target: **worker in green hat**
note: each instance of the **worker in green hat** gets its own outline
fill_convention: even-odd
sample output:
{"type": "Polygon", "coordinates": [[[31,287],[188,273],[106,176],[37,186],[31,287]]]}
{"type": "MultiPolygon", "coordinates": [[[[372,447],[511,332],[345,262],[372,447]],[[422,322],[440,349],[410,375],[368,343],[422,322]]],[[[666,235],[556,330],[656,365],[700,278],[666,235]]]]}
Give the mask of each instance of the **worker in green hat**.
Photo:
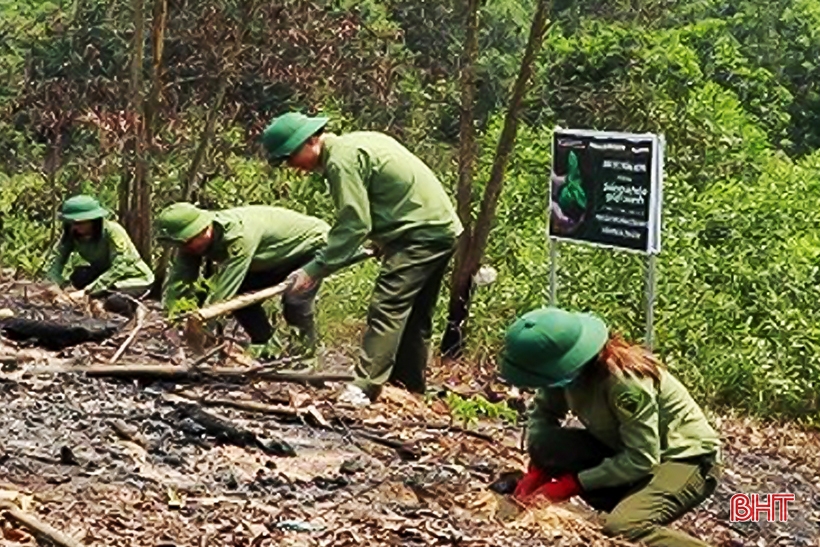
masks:
{"type": "Polygon", "coordinates": [[[63,224],[63,233],[55,249],[53,258],[46,275],[49,280],[61,286],[70,285],[77,290],[69,294],[74,298],[85,296],[106,297],[106,308],[127,314],[133,311],[135,305],[125,304],[122,294],[135,298],[144,296],[150,289],[154,281],[154,273],[142,259],[124,228],[116,221],[108,219],[109,213],[93,196],[78,195],[65,200],[58,215],[63,224]],[[70,257],[75,251],[87,264],[75,267],[67,280],[62,274],[70,257]]]}
{"type": "Polygon", "coordinates": [[[517,486],[514,496],[526,504],[544,501],[558,503],[579,495],[594,508],[608,513],[603,530],[611,536],[623,536],[632,541],[663,547],[705,546],[704,542],[665,526],[700,504],[715,491],[721,457],[719,437],[687,390],[646,348],[626,343],[620,336],[610,334],[604,322],[596,316],[551,307],[533,310],[517,319],[508,330],[499,374],[515,386],[538,389],[530,415],[528,439],[529,469],[517,486]],[[561,421],[570,410],[585,427],[563,427],[561,421]]]}
{"type": "Polygon", "coordinates": [[[356,378],[340,396],[340,401],[363,407],[377,398],[383,385],[389,381],[400,384],[411,391],[422,393],[426,390],[425,371],[429,355],[433,313],[442,281],[462,227],[449,198],[436,176],[428,166],[390,136],[376,132],[355,132],[337,135],[325,131],[328,118],[289,113],[274,119],[261,136],[270,162],[303,171],[320,173],[326,180],[336,211],[336,217],[326,245],[313,260],[292,274],[292,294],[308,290],[326,276],[342,268],[365,240],[370,239],[379,248],[382,258],[381,269],[371,298],[361,358],[355,369],[356,378]]]}
{"type": "MultiPolygon", "coordinates": [[[[198,298],[193,286],[200,277],[203,259],[209,259],[217,265],[217,270],[211,280],[211,291],[199,300],[206,305],[230,299],[238,294],[255,291],[281,283],[294,271],[310,262],[325,244],[329,225],[323,221],[285,208],[255,205],[227,209],[213,212],[201,209],[190,203],[180,202],[171,205],[162,211],[156,220],[157,240],[178,246],[179,250],[165,283],[163,298],[164,308],[171,309],[182,296],[198,298]]],[[[297,328],[304,342],[311,348],[315,342],[314,301],[319,288],[318,284],[302,294],[286,294],[283,298],[283,314],[287,324],[297,328]]],[[[254,345],[265,345],[273,335],[273,328],[260,302],[236,311],[233,315],[247,333],[254,345]]]]}

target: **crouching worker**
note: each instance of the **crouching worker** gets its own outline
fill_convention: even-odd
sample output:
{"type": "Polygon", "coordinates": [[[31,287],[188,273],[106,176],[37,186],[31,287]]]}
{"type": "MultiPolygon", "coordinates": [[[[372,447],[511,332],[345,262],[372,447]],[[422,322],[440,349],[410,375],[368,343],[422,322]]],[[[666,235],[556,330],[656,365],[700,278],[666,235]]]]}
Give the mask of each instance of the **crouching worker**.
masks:
{"type": "MultiPolygon", "coordinates": [[[[256,205],[210,212],[184,202],[171,205],[161,212],[157,220],[157,240],[179,246],[179,251],[164,285],[163,306],[169,311],[181,297],[196,297],[200,305],[207,305],[231,299],[238,294],[256,291],[282,283],[291,273],[312,261],[317,251],[324,247],[330,226],[322,220],[282,208],[256,205]],[[194,287],[205,258],[215,262],[216,271],[210,282],[210,290],[207,295],[197,294],[194,287]]],[[[319,283],[308,291],[298,294],[284,294],[283,299],[283,314],[287,324],[297,328],[305,345],[312,348],[315,343],[314,301],[319,288],[319,283]]],[[[273,335],[273,328],[260,302],[235,311],[233,315],[249,336],[253,345],[265,345],[273,335]]]]}
{"type": "Polygon", "coordinates": [[[148,293],[154,281],[154,274],[139,254],[124,228],[116,222],[108,219],[109,213],[95,198],[84,194],[68,198],[62,205],[59,217],[63,224],[63,233],[56,247],[53,260],[47,272],[47,279],[63,287],[70,284],[76,291],[69,294],[73,298],[88,296],[95,298],[105,297],[105,309],[127,315],[132,314],[137,304],[123,295],[136,299],[148,293]],[[75,251],[87,264],[74,268],[67,280],[63,274],[67,262],[75,251]]]}
{"type": "Polygon", "coordinates": [[[654,355],[639,346],[628,344],[617,335],[610,335],[604,321],[593,315],[569,312],[556,308],[544,308],[527,313],[513,323],[506,336],[506,345],[500,368],[501,375],[515,386],[539,388],[531,411],[528,436],[529,470],[517,487],[514,496],[527,504],[543,500],[558,503],[578,495],[593,507],[607,513],[605,533],[656,546],[703,546],[707,544],[683,533],[664,527],[703,502],[716,490],[720,451],[720,439],[684,386],[660,364],[654,355]],[[560,421],[570,410],[586,428],[562,427],[560,421]]]}

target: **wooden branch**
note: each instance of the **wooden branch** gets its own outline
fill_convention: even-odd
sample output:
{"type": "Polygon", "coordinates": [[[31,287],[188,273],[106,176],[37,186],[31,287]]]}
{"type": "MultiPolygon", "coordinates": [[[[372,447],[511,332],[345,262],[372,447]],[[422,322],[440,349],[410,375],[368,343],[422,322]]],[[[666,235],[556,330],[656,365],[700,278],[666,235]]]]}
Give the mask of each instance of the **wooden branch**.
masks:
{"type": "MultiPolygon", "coordinates": [[[[264,301],[281,294],[285,292],[289,286],[288,281],[283,283],[254,292],[243,294],[226,301],[213,304],[200,309],[191,316],[202,322],[230,313],[256,303],[264,301]]],[[[373,251],[366,249],[356,255],[344,265],[349,266],[373,257],[375,255],[373,251]]]]}
{"type": "Polygon", "coordinates": [[[458,433],[466,435],[489,442],[495,442],[495,439],[491,435],[484,433],[449,424],[430,423],[411,421],[405,421],[400,424],[404,427],[416,427],[434,430],[446,430],[454,433],[458,433]]]}
{"type": "MultiPolygon", "coordinates": [[[[277,285],[253,292],[239,295],[229,300],[217,303],[201,308],[187,317],[184,333],[185,340],[195,353],[201,353],[206,333],[203,325],[210,320],[234,312],[238,310],[283,294],[289,287],[290,283],[286,281],[277,285]]],[[[346,267],[376,256],[371,249],[365,249],[355,255],[347,262],[346,267]]]]}
{"type": "Polygon", "coordinates": [[[499,197],[503,187],[505,174],[515,143],[521,106],[529,87],[535,60],[539,54],[548,25],[549,7],[552,3],[548,0],[539,0],[531,25],[527,43],[516,80],[513,87],[501,134],[497,145],[489,180],[486,185],[479,213],[477,217],[471,243],[471,251],[463,264],[470,276],[476,272],[487,245],[489,234],[492,228],[499,197]]]}
{"type": "Polygon", "coordinates": [[[224,417],[205,411],[199,405],[190,403],[181,405],[181,410],[184,415],[201,425],[207,432],[221,441],[243,447],[255,446],[267,453],[279,456],[296,456],[295,452],[289,444],[279,438],[266,442],[257,437],[255,433],[237,426],[224,417]]]}
{"type": "Polygon", "coordinates": [[[353,434],[380,445],[396,450],[401,458],[414,460],[418,459],[421,455],[417,447],[412,444],[386,438],[380,434],[372,433],[356,427],[348,430],[341,428],[335,428],[326,423],[324,424],[311,411],[318,413],[314,407],[300,409],[284,406],[270,405],[253,401],[217,398],[198,398],[191,394],[183,392],[175,395],[196,401],[203,406],[223,406],[251,412],[256,412],[292,418],[302,416],[311,416],[315,422],[312,426],[330,430],[342,435],[349,433],[353,434]]]}
{"type": "Polygon", "coordinates": [[[227,346],[227,342],[223,342],[210,350],[204,355],[191,364],[190,367],[193,371],[194,370],[198,369],[201,365],[207,361],[216,354],[221,351],[227,346]]]}
{"type": "Polygon", "coordinates": [[[145,450],[150,452],[153,448],[147,440],[136,428],[129,425],[124,421],[119,419],[114,419],[109,424],[116,433],[122,438],[132,442],[140,446],[145,450]]]}
{"type": "Polygon", "coordinates": [[[191,318],[198,319],[201,323],[217,317],[222,316],[246,307],[269,299],[279,295],[285,292],[290,284],[284,281],[283,283],[254,292],[243,294],[229,300],[201,308],[191,318]]]}
{"type": "Polygon", "coordinates": [[[149,379],[182,380],[187,379],[191,377],[192,371],[186,367],[171,365],[94,365],[85,367],[78,367],[63,369],[64,372],[77,372],[84,373],[90,377],[105,377],[131,379],[149,379]]]}
{"type": "Polygon", "coordinates": [[[394,449],[402,459],[413,460],[418,460],[421,456],[419,449],[412,444],[396,440],[385,438],[384,436],[359,429],[350,429],[351,433],[374,443],[394,449]]]}
{"type": "Polygon", "coordinates": [[[2,501],[0,504],[0,511],[3,511],[8,518],[24,526],[33,532],[38,536],[44,538],[61,547],[83,547],[83,544],[73,539],[33,516],[21,510],[11,502],[2,501]]]}
{"type": "Polygon", "coordinates": [[[267,371],[262,371],[256,373],[256,377],[275,382],[292,383],[305,384],[303,385],[313,384],[317,384],[325,382],[350,382],[354,380],[354,376],[349,374],[316,374],[294,373],[287,373],[267,371]]]}
{"type": "Polygon", "coordinates": [[[133,341],[143,326],[144,320],[146,313],[145,307],[141,303],[137,301],[136,318],[136,325],[124,342],[111,358],[108,364],[114,364],[133,341]]]}
{"type": "Polygon", "coordinates": [[[187,397],[197,401],[202,405],[208,407],[219,406],[223,406],[240,410],[287,417],[297,417],[301,414],[298,409],[287,406],[277,405],[273,405],[252,401],[218,398],[197,398],[183,392],[178,394],[183,397],[187,397]]]}
{"type": "Polygon", "coordinates": [[[204,369],[193,369],[185,366],[167,365],[93,365],[78,367],[64,367],[39,370],[38,372],[69,372],[84,373],[90,377],[104,377],[128,379],[144,379],[186,381],[206,381],[213,378],[220,379],[234,378],[239,379],[263,379],[274,382],[305,384],[310,384],[326,382],[348,382],[353,380],[353,376],[346,374],[324,374],[280,373],[257,368],[253,369],[242,369],[229,367],[204,369]]]}

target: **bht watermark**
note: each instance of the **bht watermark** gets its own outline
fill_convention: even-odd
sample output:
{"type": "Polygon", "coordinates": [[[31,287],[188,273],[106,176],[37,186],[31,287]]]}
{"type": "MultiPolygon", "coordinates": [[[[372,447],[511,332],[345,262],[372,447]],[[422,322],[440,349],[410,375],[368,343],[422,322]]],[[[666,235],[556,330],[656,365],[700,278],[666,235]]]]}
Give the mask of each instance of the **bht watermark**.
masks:
{"type": "Polygon", "coordinates": [[[788,521],[788,515],[789,503],[795,501],[795,495],[790,493],[772,493],[770,494],[733,494],[730,500],[730,521],[737,522],[759,521],[763,516],[767,522],[783,522],[788,521]]]}

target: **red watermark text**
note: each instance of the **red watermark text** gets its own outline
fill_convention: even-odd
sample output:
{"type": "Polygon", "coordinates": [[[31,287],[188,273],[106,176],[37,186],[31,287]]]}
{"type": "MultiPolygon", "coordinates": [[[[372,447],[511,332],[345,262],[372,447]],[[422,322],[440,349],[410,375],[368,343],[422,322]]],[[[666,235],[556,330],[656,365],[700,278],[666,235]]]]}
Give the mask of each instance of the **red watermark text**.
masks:
{"type": "Polygon", "coordinates": [[[788,515],[789,503],[795,500],[795,495],[790,493],[772,493],[770,494],[733,494],[730,500],[730,521],[735,522],[759,521],[764,519],[769,522],[783,522],[788,521],[788,515]]]}

